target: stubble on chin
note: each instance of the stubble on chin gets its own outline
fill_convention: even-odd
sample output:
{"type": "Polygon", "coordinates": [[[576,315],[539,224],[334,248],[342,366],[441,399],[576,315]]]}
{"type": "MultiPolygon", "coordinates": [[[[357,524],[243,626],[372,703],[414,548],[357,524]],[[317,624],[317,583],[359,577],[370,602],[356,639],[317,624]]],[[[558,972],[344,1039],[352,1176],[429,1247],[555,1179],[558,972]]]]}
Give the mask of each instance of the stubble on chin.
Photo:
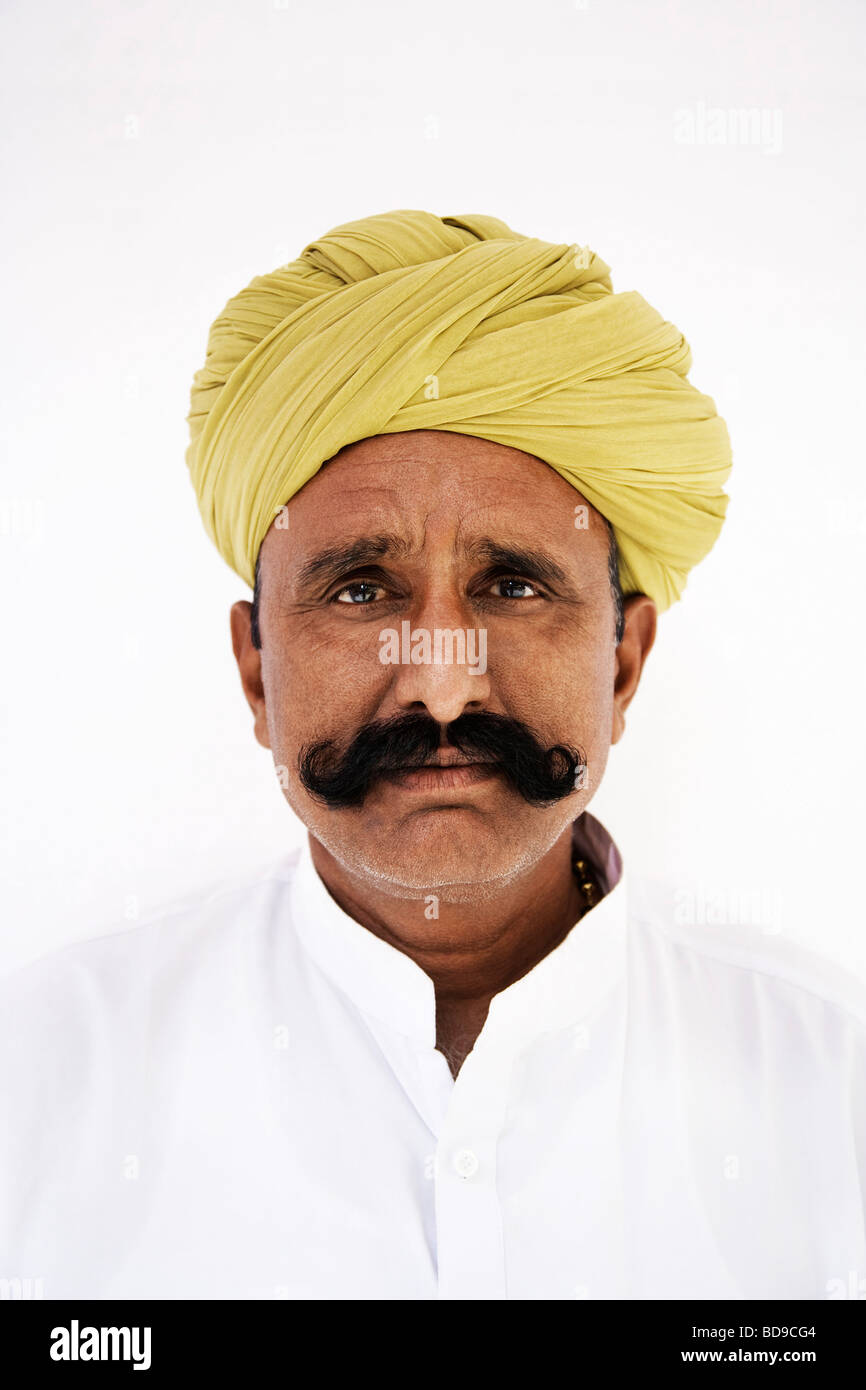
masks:
{"type": "Polygon", "coordinates": [[[431,833],[420,835],[417,815],[396,826],[351,828],[318,817],[316,826],[308,823],[309,831],[354,880],[359,892],[366,888],[396,899],[417,900],[433,893],[441,903],[464,905],[488,903],[507,893],[511,885],[550,851],[564,830],[558,824],[539,834],[519,833],[513,821],[507,834],[499,824],[462,829],[450,822],[465,815],[475,821],[473,811],[430,812],[431,833]]]}

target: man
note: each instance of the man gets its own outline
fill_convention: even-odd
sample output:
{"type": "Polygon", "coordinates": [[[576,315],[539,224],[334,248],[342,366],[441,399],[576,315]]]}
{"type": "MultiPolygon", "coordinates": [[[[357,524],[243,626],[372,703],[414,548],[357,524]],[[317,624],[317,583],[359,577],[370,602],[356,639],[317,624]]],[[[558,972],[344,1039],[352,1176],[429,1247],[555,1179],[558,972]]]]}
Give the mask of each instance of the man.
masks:
{"type": "Polygon", "coordinates": [[[496,219],[401,211],[336,228],[290,265],[255,280],[217,318],[192,397],[189,467],[208,532],[255,596],[231,609],[232,641],[257,740],[271,751],[280,788],[309,833],[303,847],[263,878],[37,963],[3,985],[4,1099],[2,1257],[5,1277],[42,1278],[46,1296],[424,1299],[828,1298],[866,1275],[862,1175],[866,1168],[866,1011],[858,982],[807,952],[754,930],[680,925],[671,889],[630,880],[611,837],[588,811],[656,636],[656,615],[674,601],[722,526],[730,453],[714,404],[688,383],[689,345],[638,294],[613,295],[607,266],[588,250],[521,237],[496,219]]]}

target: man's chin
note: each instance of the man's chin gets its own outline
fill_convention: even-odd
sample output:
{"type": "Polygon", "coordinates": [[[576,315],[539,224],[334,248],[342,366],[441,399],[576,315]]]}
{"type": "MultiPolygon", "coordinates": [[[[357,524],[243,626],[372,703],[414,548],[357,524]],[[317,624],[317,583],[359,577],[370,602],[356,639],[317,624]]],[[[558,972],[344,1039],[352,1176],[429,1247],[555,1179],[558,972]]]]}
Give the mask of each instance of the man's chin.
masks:
{"type": "Polygon", "coordinates": [[[481,901],[496,893],[527,869],[547,846],[546,841],[533,853],[536,834],[529,833],[525,818],[539,815],[518,798],[522,813],[514,805],[500,806],[498,815],[466,804],[428,805],[397,817],[359,816],[353,825],[310,826],[312,832],[346,869],[396,897],[419,898],[432,893],[451,903],[481,901]]]}

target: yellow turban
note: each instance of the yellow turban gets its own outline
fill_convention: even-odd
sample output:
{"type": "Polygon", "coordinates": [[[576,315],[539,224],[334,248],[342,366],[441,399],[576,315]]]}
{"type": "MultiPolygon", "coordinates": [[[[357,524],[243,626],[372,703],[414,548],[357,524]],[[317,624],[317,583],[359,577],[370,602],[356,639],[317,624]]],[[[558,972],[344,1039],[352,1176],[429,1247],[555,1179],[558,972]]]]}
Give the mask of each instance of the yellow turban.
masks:
{"type": "Polygon", "coordinates": [[[499,219],[482,215],[442,218],[419,210],[399,210],[345,224],[308,245],[299,259],[251,281],[226,307],[211,327],[205,365],[195,375],[188,418],[191,440],[186,457],[205,526],[227,563],[252,586],[258,548],[279,510],[340,448],[367,437],[416,429],[450,430],[518,448],[549,463],[613,524],[618,543],[623,591],[647,593],[663,611],[682,594],[689,570],[708,553],[720,531],[728,499],[722,489],[731,467],[729,436],[712,400],[688,383],[691,351],[682,334],[635,292],[613,294],[609,267],[586,247],[547,242],[515,233],[499,219]]]}

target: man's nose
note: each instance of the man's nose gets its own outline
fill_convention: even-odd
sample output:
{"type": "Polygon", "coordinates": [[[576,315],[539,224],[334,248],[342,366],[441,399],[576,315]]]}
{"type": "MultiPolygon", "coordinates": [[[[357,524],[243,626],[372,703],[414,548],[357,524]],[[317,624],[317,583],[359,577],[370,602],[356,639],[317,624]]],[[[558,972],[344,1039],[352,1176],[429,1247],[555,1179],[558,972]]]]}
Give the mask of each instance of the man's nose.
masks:
{"type": "Polygon", "coordinates": [[[401,626],[401,661],[396,665],[392,694],[400,713],[425,711],[444,726],[465,712],[485,707],[490,697],[490,682],[487,669],[487,631],[473,622],[472,614],[459,603],[427,603],[417,611],[411,623],[406,620],[401,626]]]}

